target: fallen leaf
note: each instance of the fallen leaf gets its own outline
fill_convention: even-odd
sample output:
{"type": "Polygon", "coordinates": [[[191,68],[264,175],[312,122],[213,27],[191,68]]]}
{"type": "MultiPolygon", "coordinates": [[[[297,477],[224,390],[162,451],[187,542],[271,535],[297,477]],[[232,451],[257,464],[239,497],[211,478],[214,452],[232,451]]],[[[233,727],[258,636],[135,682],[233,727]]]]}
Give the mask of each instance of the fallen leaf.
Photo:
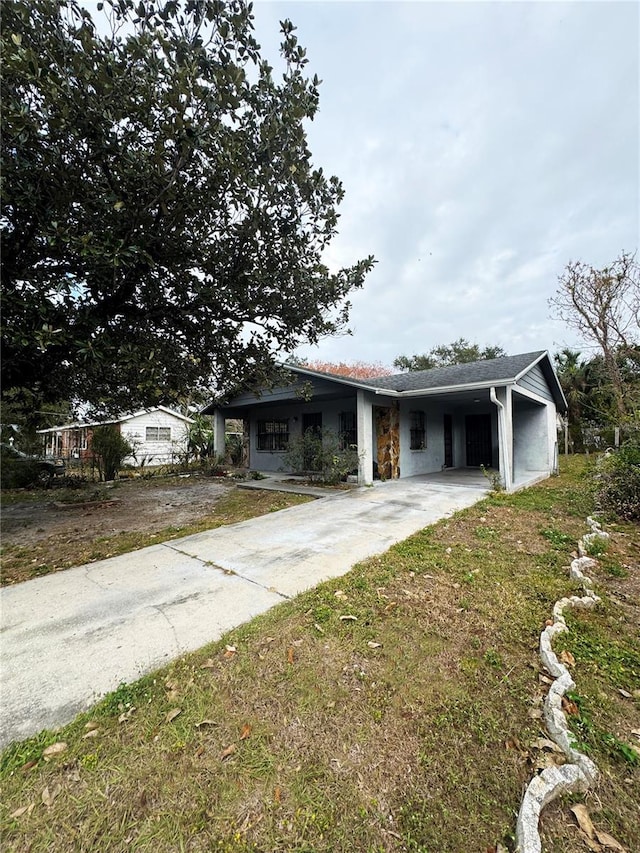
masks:
{"type": "Polygon", "coordinates": [[[576,703],[570,700],[563,696],[561,704],[564,711],[569,714],[573,716],[579,717],[580,715],[579,709],[576,703]]]}
{"type": "Polygon", "coordinates": [[[36,766],[38,762],[34,760],[31,760],[21,767],[22,772],[27,772],[32,769],[36,766]]]}
{"type": "Polygon", "coordinates": [[[204,754],[205,750],[204,746],[200,745],[196,751],[195,753],[195,757],[200,757],[204,754]]]}
{"type": "Polygon", "coordinates": [[[625,698],[632,698],[632,694],[626,690],[621,688],[619,688],[618,692],[625,698]]]}
{"type": "Polygon", "coordinates": [[[346,594],[341,590],[337,590],[334,594],[335,597],[338,598],[345,598],[346,596],[346,594]]]}
{"type": "Polygon", "coordinates": [[[211,725],[213,726],[218,725],[218,722],[212,719],[203,719],[203,720],[196,723],[195,724],[195,728],[199,728],[203,726],[211,725]]]}
{"type": "Polygon", "coordinates": [[[87,739],[97,737],[99,733],[99,729],[95,728],[91,729],[84,734],[82,735],[82,739],[87,739]]]}
{"type": "Polygon", "coordinates": [[[214,660],[210,658],[209,658],[199,667],[202,669],[211,669],[216,668],[216,664],[214,660]]]}
{"type": "Polygon", "coordinates": [[[397,605],[397,601],[392,601],[384,608],[384,612],[387,613],[394,609],[397,605]]]}
{"type": "Polygon", "coordinates": [[[382,647],[382,644],[374,641],[368,641],[367,645],[369,648],[374,649],[382,647]]]}
{"type": "Polygon", "coordinates": [[[48,786],[43,789],[41,797],[42,802],[45,806],[50,807],[52,806],[57,796],[58,796],[62,789],[61,785],[57,785],[51,792],[48,787],[48,786]]]}
{"type": "Polygon", "coordinates": [[[29,806],[24,806],[17,809],[12,813],[9,815],[10,819],[16,819],[20,817],[25,813],[26,813],[29,808],[29,806]]]}
{"type": "Polygon", "coordinates": [[[537,708],[531,708],[528,712],[528,716],[532,719],[538,720],[542,719],[543,713],[541,709],[537,708]]]}
{"type": "Polygon", "coordinates": [[[174,708],[166,714],[165,721],[167,723],[169,723],[179,716],[182,712],[182,708],[174,708]]]}
{"type": "Polygon", "coordinates": [[[229,653],[233,654],[237,652],[237,648],[235,646],[231,645],[226,645],[225,647],[225,651],[229,653]]]}
{"type": "Polygon", "coordinates": [[[45,748],[43,752],[43,757],[47,760],[56,755],[60,754],[66,750],[68,746],[66,742],[59,742],[51,745],[45,748]]]}
{"type": "Polygon", "coordinates": [[[279,803],[281,802],[281,790],[280,786],[276,786],[274,793],[274,802],[279,803]]]}
{"type": "Polygon", "coordinates": [[[637,738],[640,739],[640,729],[632,729],[630,734],[637,738]]]}
{"type": "Polygon", "coordinates": [[[243,740],[248,738],[251,734],[252,728],[250,724],[245,724],[242,729],[240,736],[240,740],[243,740]]]}
{"type": "Polygon", "coordinates": [[[179,686],[178,682],[170,680],[165,681],[165,687],[167,691],[172,691],[176,690],[180,687],[179,686]]]}
{"type": "Polygon", "coordinates": [[[522,749],[522,745],[518,737],[514,736],[509,738],[505,741],[505,745],[506,749],[515,749],[521,751],[522,749]]]}
{"type": "Polygon", "coordinates": [[[569,666],[574,667],[575,665],[575,658],[572,653],[567,650],[563,650],[559,656],[559,660],[569,666]]]}
{"type": "Polygon", "coordinates": [[[323,628],[317,623],[314,623],[314,626],[317,631],[322,634],[326,633],[325,632],[323,628]]]}
{"type": "Polygon", "coordinates": [[[225,760],[236,752],[236,747],[235,743],[231,743],[228,747],[224,749],[221,755],[221,760],[223,761],[225,760]]]}
{"type": "Polygon", "coordinates": [[[294,650],[293,646],[288,648],[287,657],[287,661],[291,666],[294,662],[294,650]]]}
{"type": "Polygon", "coordinates": [[[541,673],[539,673],[538,678],[540,682],[546,684],[550,685],[553,683],[553,679],[541,673]]]}
{"type": "Polygon", "coordinates": [[[596,837],[600,844],[607,849],[618,851],[618,853],[625,853],[625,849],[621,846],[617,840],[607,833],[596,829],[595,831],[596,837]]]}
{"type": "Polygon", "coordinates": [[[123,723],[128,721],[136,710],[135,706],[131,708],[121,714],[118,718],[118,723],[123,723]]]}
{"type": "Polygon", "coordinates": [[[593,840],[595,836],[595,830],[588,811],[586,807],[582,804],[577,804],[569,808],[574,815],[582,831],[586,834],[588,838],[593,840]]]}
{"type": "Polygon", "coordinates": [[[357,617],[353,615],[347,614],[349,615],[342,615],[338,618],[342,621],[357,621],[357,617]]]}

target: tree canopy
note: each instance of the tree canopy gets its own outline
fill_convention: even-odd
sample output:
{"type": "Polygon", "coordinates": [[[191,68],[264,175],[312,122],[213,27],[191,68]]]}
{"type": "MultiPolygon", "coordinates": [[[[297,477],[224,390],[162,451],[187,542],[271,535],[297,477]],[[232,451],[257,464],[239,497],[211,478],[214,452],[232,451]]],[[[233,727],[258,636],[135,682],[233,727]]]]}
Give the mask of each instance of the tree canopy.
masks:
{"type": "Polygon", "coordinates": [[[450,344],[433,347],[428,353],[421,355],[417,354],[409,357],[402,355],[397,357],[393,363],[396,368],[402,371],[413,371],[428,370],[433,368],[473,362],[480,360],[492,359],[505,356],[506,352],[499,346],[487,346],[482,349],[478,343],[471,343],[466,339],[461,337],[450,344]]]}
{"type": "Polygon", "coordinates": [[[206,381],[219,388],[248,372],[258,377],[270,368],[274,355],[343,329],[348,317],[350,290],[360,287],[374,260],[370,257],[332,273],[323,262],[323,251],[336,233],[342,184],[313,166],[303,125],[318,112],[319,79],[305,76],[306,55],[289,20],[281,23],[284,73],[276,75],[254,39],[251,6],[242,0],[140,0],[105,0],[97,5],[100,23],[74,0],[10,0],[2,8],[2,205],[0,221],[3,242],[2,385],[15,401],[23,389],[34,405],[76,398],[104,410],[169,403],[206,381]]]}
{"type": "Polygon", "coordinates": [[[318,371],[331,374],[358,379],[362,379],[387,376],[391,375],[393,372],[390,368],[380,363],[376,362],[371,363],[358,360],[351,362],[328,362],[323,360],[302,358],[303,359],[294,358],[296,359],[289,359],[288,363],[318,371]]]}
{"type": "Polygon", "coordinates": [[[548,301],[555,315],[577,331],[588,346],[597,348],[601,365],[600,374],[608,379],[608,392],[613,404],[604,418],[611,417],[622,423],[637,416],[637,395],[629,395],[629,376],[633,377],[638,366],[637,361],[640,344],[640,267],[632,254],[623,252],[609,266],[599,269],[579,261],[569,263],[559,277],[556,295],[548,301]]]}
{"type": "Polygon", "coordinates": [[[567,414],[572,445],[577,450],[589,444],[589,433],[597,433],[609,436],[607,443],[613,443],[611,427],[618,426],[626,427],[624,434],[629,435],[638,427],[637,414],[640,410],[640,346],[631,345],[615,351],[616,368],[621,379],[626,407],[630,414],[625,420],[620,421],[616,394],[605,359],[601,353],[585,358],[579,351],[565,348],[554,355],[555,367],[568,404],[567,414]]]}

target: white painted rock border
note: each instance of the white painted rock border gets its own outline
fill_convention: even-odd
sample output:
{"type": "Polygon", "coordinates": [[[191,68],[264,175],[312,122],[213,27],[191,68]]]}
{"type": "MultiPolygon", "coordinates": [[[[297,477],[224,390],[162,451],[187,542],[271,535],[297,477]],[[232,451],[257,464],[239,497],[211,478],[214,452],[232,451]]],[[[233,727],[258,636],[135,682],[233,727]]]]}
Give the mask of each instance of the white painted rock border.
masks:
{"type": "Polygon", "coordinates": [[[578,557],[571,562],[570,577],[580,582],[584,595],[561,598],[553,607],[553,623],[545,628],[540,635],[539,649],[541,661],[554,679],[544,704],[544,717],[550,737],[562,750],[568,760],[564,766],[546,768],[532,779],[525,792],[518,816],[516,827],[516,853],[541,853],[542,847],[539,831],[539,819],[541,811],[547,804],[563,794],[585,792],[596,780],[599,772],[593,761],[577,749],[562,706],[562,699],[566,692],[572,690],[575,685],[567,668],[559,661],[552,648],[552,641],[555,635],[568,630],[563,614],[566,608],[591,608],[600,600],[592,588],[592,581],[584,572],[597,566],[597,561],[587,555],[589,545],[598,539],[609,540],[609,535],[593,517],[586,519],[591,531],[578,541],[578,557]]]}

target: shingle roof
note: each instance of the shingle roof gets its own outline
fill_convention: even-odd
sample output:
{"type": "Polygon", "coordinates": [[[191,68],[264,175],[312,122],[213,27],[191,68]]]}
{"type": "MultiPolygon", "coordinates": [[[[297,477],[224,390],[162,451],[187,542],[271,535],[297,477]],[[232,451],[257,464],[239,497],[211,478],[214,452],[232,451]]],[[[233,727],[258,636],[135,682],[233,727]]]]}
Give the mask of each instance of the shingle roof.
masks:
{"type": "Polygon", "coordinates": [[[362,385],[397,391],[415,391],[467,385],[476,383],[513,381],[519,374],[545,354],[544,350],[489,360],[484,360],[421,371],[407,372],[363,381],[362,385]]]}
{"type": "MultiPolygon", "coordinates": [[[[566,401],[548,354],[545,350],[541,350],[488,360],[482,360],[423,371],[407,372],[375,378],[359,379],[287,364],[281,365],[293,373],[313,379],[325,379],[343,386],[367,389],[392,395],[396,397],[405,393],[409,396],[417,396],[422,392],[429,393],[448,392],[454,389],[480,388],[512,383],[534,365],[539,363],[555,402],[561,412],[566,411],[566,401]]],[[[212,414],[220,403],[215,401],[202,410],[203,414],[212,414]]]]}

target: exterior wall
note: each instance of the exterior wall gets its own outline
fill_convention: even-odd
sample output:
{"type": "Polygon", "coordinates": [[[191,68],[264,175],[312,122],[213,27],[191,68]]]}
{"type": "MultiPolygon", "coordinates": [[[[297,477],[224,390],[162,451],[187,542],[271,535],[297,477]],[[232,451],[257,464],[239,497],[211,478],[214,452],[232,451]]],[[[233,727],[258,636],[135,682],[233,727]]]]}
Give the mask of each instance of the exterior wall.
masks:
{"type": "MultiPolygon", "coordinates": [[[[415,399],[400,402],[400,468],[402,476],[413,476],[442,470],[444,463],[444,413],[452,413],[440,405],[429,402],[428,399],[415,399]],[[425,424],[426,446],[419,450],[410,450],[411,412],[422,410],[425,414],[425,424]]],[[[453,421],[454,441],[454,466],[456,462],[455,438],[456,429],[454,417],[453,421]]]]}
{"type": "Polygon", "coordinates": [[[544,405],[524,405],[514,400],[513,422],[514,444],[514,480],[528,472],[550,472],[550,466],[548,442],[548,407],[544,405]]]}
{"type": "Polygon", "coordinates": [[[444,437],[444,415],[449,414],[452,418],[452,445],[453,467],[466,467],[466,429],[465,418],[467,414],[491,414],[492,448],[492,465],[497,469],[499,462],[497,415],[495,406],[483,403],[472,407],[457,407],[440,400],[426,397],[400,401],[400,469],[402,477],[438,472],[444,468],[445,460],[444,437]],[[426,447],[420,450],[410,450],[411,411],[424,411],[425,417],[426,447]]]}
{"type": "Polygon", "coordinates": [[[120,429],[122,436],[135,447],[135,459],[131,456],[124,460],[124,464],[140,464],[144,461],[148,464],[164,464],[170,462],[177,453],[185,449],[188,423],[176,416],[163,411],[152,411],[121,422],[120,429]],[[167,427],[171,429],[171,439],[167,441],[146,441],[146,427],[167,427]]]}
{"type": "Polygon", "coordinates": [[[356,398],[354,393],[353,397],[330,401],[311,401],[303,403],[297,401],[254,408],[247,415],[250,421],[249,435],[250,449],[250,461],[251,467],[258,470],[274,472],[286,471],[284,452],[257,450],[257,426],[259,420],[280,419],[289,419],[289,437],[302,436],[302,415],[318,412],[322,412],[322,426],[338,433],[340,428],[340,412],[351,412],[356,415],[356,398]]]}
{"type": "Polygon", "coordinates": [[[517,384],[528,390],[549,401],[553,401],[553,397],[550,391],[543,373],[539,365],[537,364],[520,379],[517,384]]]}

